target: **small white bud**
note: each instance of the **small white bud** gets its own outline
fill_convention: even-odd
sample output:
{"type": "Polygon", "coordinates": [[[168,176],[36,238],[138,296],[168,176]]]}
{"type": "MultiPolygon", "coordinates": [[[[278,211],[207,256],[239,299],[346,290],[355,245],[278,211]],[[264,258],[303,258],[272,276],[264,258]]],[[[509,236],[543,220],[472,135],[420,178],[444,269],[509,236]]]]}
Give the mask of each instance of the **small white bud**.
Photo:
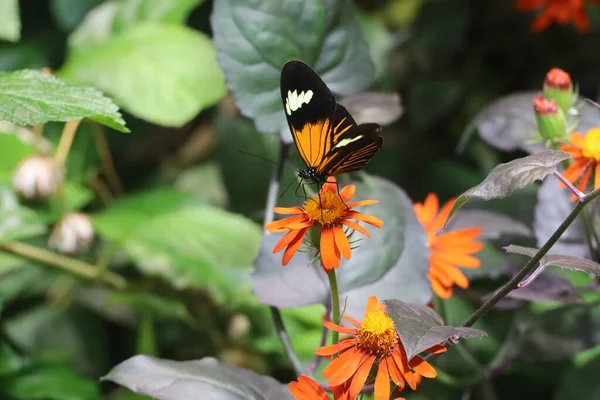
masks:
{"type": "Polygon", "coordinates": [[[251,330],[252,326],[251,322],[248,317],[244,314],[236,313],[231,318],[229,322],[228,333],[231,338],[235,340],[239,340],[243,338],[249,334],[251,330]]]}
{"type": "Polygon", "coordinates": [[[21,197],[28,200],[45,200],[51,197],[57,192],[61,185],[63,180],[63,170],[52,157],[38,155],[34,155],[23,160],[16,168],[13,174],[12,180],[12,184],[15,191],[21,197]]]}
{"type": "Polygon", "coordinates": [[[91,219],[88,215],[78,212],[74,212],[65,215],[56,223],[50,235],[48,244],[52,248],[63,254],[72,255],[84,252],[88,249],[94,238],[94,231],[91,219]]]}

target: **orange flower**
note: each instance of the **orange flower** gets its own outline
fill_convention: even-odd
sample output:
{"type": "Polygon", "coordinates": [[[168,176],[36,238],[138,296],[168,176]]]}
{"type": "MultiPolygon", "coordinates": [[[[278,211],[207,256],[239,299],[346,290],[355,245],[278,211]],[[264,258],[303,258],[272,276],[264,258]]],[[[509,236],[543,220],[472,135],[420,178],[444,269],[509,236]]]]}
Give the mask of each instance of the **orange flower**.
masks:
{"type": "Polygon", "coordinates": [[[354,185],[348,185],[338,192],[334,177],[323,185],[318,195],[306,201],[302,207],[293,207],[289,208],[277,207],[273,210],[279,214],[294,215],[287,218],[266,224],[266,229],[272,232],[283,232],[288,231],[275,246],[272,253],[276,253],[286,248],[281,263],[286,266],[299,248],[310,228],[315,227],[320,234],[319,247],[309,241],[309,245],[320,249],[320,256],[323,267],[327,273],[340,266],[341,256],[348,260],[352,257],[350,243],[344,229],[346,227],[370,237],[369,232],[351,219],[358,220],[380,228],[384,225],[382,220],[353,210],[354,207],[378,203],[378,200],[365,200],[347,203],[354,195],[356,189],[354,185]]]}
{"type": "Polygon", "coordinates": [[[452,232],[440,233],[455,200],[451,198],[442,208],[438,215],[439,203],[437,195],[430,193],[423,203],[415,203],[413,207],[418,219],[428,236],[428,244],[430,251],[429,264],[430,264],[428,276],[432,286],[432,290],[440,297],[446,299],[451,297],[453,284],[466,289],[469,285],[468,279],[458,267],[469,268],[478,268],[481,264],[480,260],[472,256],[484,247],[483,243],[473,241],[481,233],[481,229],[476,227],[460,229],[452,232]]]}
{"type": "MultiPolygon", "coordinates": [[[[594,173],[594,189],[600,188],[600,128],[593,128],[588,131],[586,135],[574,131],[569,138],[570,143],[562,146],[562,150],[570,154],[574,158],[574,162],[563,172],[563,176],[569,181],[574,184],[580,181],[576,186],[579,191],[585,191],[592,173],[594,173]]],[[[570,199],[574,200],[577,198],[574,194],[570,199]]]]}
{"type": "Polygon", "coordinates": [[[289,383],[288,386],[290,391],[296,400],[330,400],[326,392],[316,381],[311,378],[304,375],[300,375],[297,382],[295,381],[289,383]]]}
{"type": "MultiPolygon", "coordinates": [[[[516,8],[521,11],[528,11],[536,9],[542,10],[531,26],[533,31],[540,31],[545,29],[554,22],[561,24],[565,24],[572,21],[578,31],[583,32],[589,30],[589,20],[585,11],[585,0],[517,0],[516,4],[516,8]]],[[[600,0],[591,0],[596,3],[600,3],[600,0]]]]}
{"type": "MultiPolygon", "coordinates": [[[[364,320],[360,322],[348,316],[342,317],[356,328],[348,328],[340,326],[328,321],[324,321],[324,326],[332,330],[352,336],[333,345],[318,348],[315,353],[321,356],[330,356],[339,353],[323,371],[323,376],[328,379],[329,386],[335,388],[342,387],[346,399],[355,399],[366,383],[375,364],[377,371],[374,381],[374,400],[388,400],[391,392],[390,380],[401,390],[405,385],[405,381],[414,391],[419,376],[432,378],[438,375],[432,366],[418,356],[408,360],[404,349],[392,320],[385,311],[385,305],[381,304],[374,295],[368,299],[364,320]]],[[[437,354],[447,351],[444,347],[437,345],[426,351],[437,354]]]]}

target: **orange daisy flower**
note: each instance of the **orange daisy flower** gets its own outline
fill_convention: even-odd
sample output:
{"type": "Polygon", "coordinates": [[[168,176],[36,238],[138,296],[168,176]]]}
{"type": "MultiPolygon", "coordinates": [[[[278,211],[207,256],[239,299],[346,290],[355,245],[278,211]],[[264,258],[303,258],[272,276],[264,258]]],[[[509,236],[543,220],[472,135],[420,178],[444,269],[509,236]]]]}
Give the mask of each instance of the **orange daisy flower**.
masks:
{"type": "MultiPolygon", "coordinates": [[[[579,191],[584,192],[587,186],[593,171],[594,175],[594,189],[600,188],[600,128],[589,129],[586,135],[576,132],[571,133],[569,139],[569,143],[562,146],[562,150],[570,154],[574,158],[574,162],[563,172],[563,176],[569,181],[575,185],[579,191]]],[[[570,198],[574,201],[578,197],[574,195],[570,198]]]]}
{"type": "Polygon", "coordinates": [[[319,383],[309,377],[304,375],[300,375],[297,382],[295,381],[289,383],[288,387],[290,391],[296,400],[330,400],[325,390],[321,387],[319,383]]]}
{"type": "Polygon", "coordinates": [[[275,207],[274,211],[279,214],[290,215],[294,216],[266,224],[266,229],[272,232],[287,232],[272,250],[274,254],[286,248],[281,263],[286,266],[302,244],[307,233],[311,227],[319,229],[320,237],[318,246],[309,239],[308,245],[319,249],[320,256],[323,268],[327,272],[339,267],[342,255],[348,261],[351,257],[351,247],[344,226],[370,237],[369,233],[364,227],[351,220],[359,220],[379,228],[383,226],[383,221],[375,217],[360,213],[352,208],[365,205],[378,204],[379,200],[365,200],[347,203],[355,195],[356,186],[350,184],[341,189],[338,194],[335,178],[323,185],[318,195],[306,201],[302,207],[293,207],[289,208],[275,207]]]}
{"type": "MultiPolygon", "coordinates": [[[[585,0],[517,0],[516,4],[516,8],[521,11],[542,10],[532,24],[532,31],[541,31],[545,29],[554,22],[560,24],[565,24],[572,21],[577,30],[581,32],[586,32],[589,28],[589,20],[585,10],[585,0]]],[[[595,3],[600,3],[600,0],[591,0],[595,3]]]]}
{"type": "Polygon", "coordinates": [[[428,275],[434,293],[444,299],[450,298],[452,294],[452,289],[454,285],[464,288],[469,287],[469,281],[459,267],[468,268],[479,268],[482,261],[471,255],[478,252],[485,246],[481,243],[473,240],[481,234],[481,229],[476,227],[465,228],[450,232],[440,233],[452,207],[455,199],[450,199],[442,208],[438,214],[439,200],[436,194],[430,193],[423,203],[415,203],[413,208],[418,220],[424,228],[428,238],[428,246],[430,250],[429,263],[430,265],[428,275]]]}
{"type": "MultiPolygon", "coordinates": [[[[433,367],[421,358],[417,356],[412,359],[408,360],[393,321],[385,311],[385,305],[380,303],[374,295],[368,299],[364,320],[360,322],[348,316],[342,317],[356,328],[348,328],[337,325],[329,321],[324,321],[324,326],[332,330],[352,336],[335,344],[318,348],[314,353],[325,357],[340,353],[323,371],[323,376],[328,379],[329,386],[335,388],[342,387],[346,399],[354,399],[359,395],[375,365],[377,371],[374,381],[374,400],[388,400],[391,392],[390,379],[401,391],[407,383],[412,389],[416,389],[418,376],[432,378],[438,375],[433,367]]],[[[443,346],[437,345],[426,351],[437,354],[447,351],[443,346]]]]}

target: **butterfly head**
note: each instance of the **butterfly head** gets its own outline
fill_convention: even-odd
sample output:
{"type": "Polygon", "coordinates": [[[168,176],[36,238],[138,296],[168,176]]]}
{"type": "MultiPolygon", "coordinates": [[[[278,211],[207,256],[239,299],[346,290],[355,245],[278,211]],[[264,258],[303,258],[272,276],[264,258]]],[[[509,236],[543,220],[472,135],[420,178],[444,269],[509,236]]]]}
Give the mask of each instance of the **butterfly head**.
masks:
{"type": "Polygon", "coordinates": [[[302,169],[298,171],[298,177],[299,177],[303,180],[307,180],[313,182],[324,182],[326,177],[318,173],[317,174],[317,169],[314,167],[310,167],[312,168],[302,169]]]}

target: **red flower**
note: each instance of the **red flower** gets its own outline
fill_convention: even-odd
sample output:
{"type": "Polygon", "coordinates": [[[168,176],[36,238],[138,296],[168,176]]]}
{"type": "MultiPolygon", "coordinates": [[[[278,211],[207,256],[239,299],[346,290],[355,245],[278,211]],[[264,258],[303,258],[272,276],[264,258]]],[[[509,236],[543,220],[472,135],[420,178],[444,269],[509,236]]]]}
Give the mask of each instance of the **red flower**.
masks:
{"type": "MultiPolygon", "coordinates": [[[[516,8],[521,11],[541,10],[532,25],[532,31],[541,31],[545,29],[554,22],[560,24],[565,24],[572,21],[578,31],[583,32],[589,30],[589,20],[585,10],[585,0],[517,0],[516,4],[516,8]]],[[[595,3],[600,3],[600,0],[590,0],[595,3]]]]}

